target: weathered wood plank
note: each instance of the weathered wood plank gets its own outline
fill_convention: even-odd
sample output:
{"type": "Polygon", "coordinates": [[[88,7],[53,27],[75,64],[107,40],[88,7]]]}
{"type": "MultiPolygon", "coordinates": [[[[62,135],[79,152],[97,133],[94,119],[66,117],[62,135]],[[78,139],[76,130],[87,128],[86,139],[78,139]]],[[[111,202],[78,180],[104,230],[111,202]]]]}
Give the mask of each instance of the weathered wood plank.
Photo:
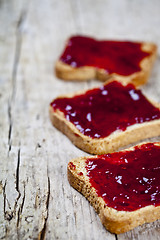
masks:
{"type": "MultiPolygon", "coordinates": [[[[18,177],[16,182],[16,178],[18,175],[18,169],[17,167],[19,151],[18,147],[14,149],[10,155],[11,145],[11,135],[13,122],[12,113],[12,108],[15,92],[15,86],[16,64],[18,55],[18,52],[16,48],[17,44],[18,37],[17,33],[18,23],[20,19],[23,3],[18,0],[16,6],[14,1],[7,2],[2,0],[0,3],[0,22],[1,26],[0,31],[0,53],[1,57],[0,64],[0,87],[0,109],[1,113],[0,126],[1,137],[0,146],[1,150],[0,161],[1,168],[0,173],[1,178],[0,181],[1,190],[0,191],[0,211],[1,215],[0,222],[0,235],[2,239],[7,237],[9,229],[12,229],[12,236],[13,234],[13,228],[15,230],[15,226],[14,228],[9,227],[11,219],[15,218],[15,214],[19,197],[18,177]]],[[[16,219],[13,224],[16,225],[16,219]]],[[[16,231],[14,235],[16,238],[16,231]]]]}
{"type": "MultiPolygon", "coordinates": [[[[0,21],[1,25],[0,32],[0,106],[1,116],[0,121],[1,147],[0,161],[0,239],[7,239],[120,239],[159,239],[159,221],[141,226],[130,232],[116,236],[107,232],[101,224],[97,215],[83,196],[71,188],[67,180],[67,164],[70,159],[87,154],[77,148],[61,133],[51,126],[48,114],[48,107],[51,100],[60,94],[79,90],[100,84],[97,80],[83,83],[64,82],[56,78],[53,72],[53,66],[63,47],[64,42],[71,34],[80,33],[89,34],[101,38],[137,39],[152,40],[160,46],[160,32],[156,30],[160,23],[159,10],[160,2],[155,0],[156,4],[150,1],[145,2],[141,1],[137,6],[137,1],[122,0],[117,2],[100,0],[94,2],[90,0],[78,0],[58,1],[54,0],[38,1],[13,0],[0,2],[0,21]],[[143,15],[140,13],[143,7],[143,15]]],[[[160,72],[159,67],[160,59],[158,59],[149,82],[143,89],[146,93],[157,101],[160,101],[159,82],[160,72]]]]}
{"type": "MultiPolygon", "coordinates": [[[[53,75],[53,64],[61,50],[56,51],[57,46],[59,46],[62,37],[59,31],[59,25],[52,31],[52,27],[51,22],[57,22],[57,17],[62,13],[62,8],[66,9],[63,21],[64,22],[66,17],[69,28],[63,30],[63,34],[68,36],[75,31],[74,22],[72,18],[72,11],[70,2],[55,3],[52,5],[50,1],[46,1],[44,6],[42,2],[37,10],[36,4],[31,4],[27,17],[27,21],[24,25],[25,33],[23,38],[22,51],[19,69],[20,77],[18,76],[19,81],[25,81],[25,89],[18,92],[20,97],[25,90],[27,108],[25,108],[25,114],[27,114],[27,123],[30,130],[30,135],[21,140],[21,146],[25,145],[25,150],[29,155],[31,145],[35,146],[36,140],[41,146],[41,153],[38,157],[34,159],[34,165],[38,164],[36,169],[39,169],[39,160],[36,164],[36,159],[41,159],[42,165],[47,166],[50,183],[50,191],[49,206],[46,220],[47,224],[43,223],[39,213],[39,224],[43,224],[43,229],[37,229],[39,233],[39,239],[43,238],[45,234],[46,239],[86,239],[93,235],[92,224],[86,228],[86,223],[91,221],[91,215],[94,222],[98,219],[98,225],[103,229],[101,235],[106,236],[106,232],[101,225],[97,216],[93,210],[84,199],[80,201],[80,211],[72,210],[75,208],[70,191],[75,192],[68,184],[66,172],[67,166],[67,162],[78,153],[85,154],[73,146],[68,139],[51,126],[48,116],[48,106],[50,101],[61,92],[72,91],[75,89],[87,88],[88,83],[80,83],[74,84],[69,82],[64,84],[64,82],[56,79],[53,75]],[[45,24],[40,21],[43,15],[47,12],[47,16],[45,16],[45,24]],[[54,9],[55,4],[59,4],[59,8],[54,9]],[[89,213],[86,217],[85,211],[89,213]],[[47,227],[47,231],[45,232],[45,227],[47,227]],[[76,233],[79,228],[79,234],[76,233]],[[46,38],[49,33],[50,37],[46,38]]],[[[21,223],[19,227],[19,232],[23,231],[25,220],[29,216],[35,216],[34,210],[31,204],[33,200],[28,196],[23,213],[21,223]],[[31,210],[32,214],[27,215],[31,210]]],[[[36,235],[35,223],[30,223],[30,233],[36,235]]],[[[42,169],[43,179],[41,175],[42,180],[46,182],[45,178],[46,174],[45,169],[42,169]]],[[[32,197],[35,198],[35,191],[32,191],[32,197]]],[[[33,157],[36,150],[32,149],[33,157]]],[[[95,238],[99,233],[95,231],[95,238]]],[[[24,113],[20,113],[20,119],[24,113]]],[[[39,200],[41,196],[39,192],[39,200]]],[[[64,37],[62,42],[64,44],[64,37]]],[[[25,236],[29,236],[27,233],[25,236]]]]}

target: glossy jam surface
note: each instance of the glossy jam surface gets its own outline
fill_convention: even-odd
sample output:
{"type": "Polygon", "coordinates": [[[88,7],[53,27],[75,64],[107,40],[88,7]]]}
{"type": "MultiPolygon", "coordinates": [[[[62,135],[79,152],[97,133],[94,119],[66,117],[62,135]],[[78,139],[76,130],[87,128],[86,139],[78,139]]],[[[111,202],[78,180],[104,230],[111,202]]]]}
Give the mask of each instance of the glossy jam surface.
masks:
{"type": "Polygon", "coordinates": [[[74,67],[90,66],[103,69],[107,72],[111,74],[111,73],[115,73],[126,76],[136,72],[140,71],[140,63],[143,58],[151,54],[143,51],[142,51],[141,47],[141,43],[137,43],[126,41],[125,42],[119,41],[99,41],[92,38],[81,36],[75,36],[70,38],[64,51],[60,59],[61,61],[74,67]]]}
{"type": "Polygon", "coordinates": [[[86,92],[85,94],[76,96],[71,98],[58,98],[54,100],[51,104],[54,110],[58,109],[62,111],[68,121],[72,122],[81,133],[90,137],[94,138],[98,138],[105,137],[109,135],[116,130],[120,130],[124,131],[127,127],[136,123],[141,123],[152,120],[160,118],[160,110],[154,107],[143,95],[140,90],[136,90],[133,85],[130,84],[125,87],[119,82],[113,81],[106,85],[99,88],[93,89],[86,92]]]}
{"type": "Polygon", "coordinates": [[[156,206],[160,205],[160,147],[150,143],[135,148],[134,151],[125,151],[117,153],[102,155],[98,156],[98,158],[87,159],[86,162],[87,166],[86,167],[88,176],[90,180],[91,185],[96,189],[98,196],[102,197],[105,201],[106,205],[120,211],[133,211],[140,208],[145,206],[152,205],[156,206]]]}

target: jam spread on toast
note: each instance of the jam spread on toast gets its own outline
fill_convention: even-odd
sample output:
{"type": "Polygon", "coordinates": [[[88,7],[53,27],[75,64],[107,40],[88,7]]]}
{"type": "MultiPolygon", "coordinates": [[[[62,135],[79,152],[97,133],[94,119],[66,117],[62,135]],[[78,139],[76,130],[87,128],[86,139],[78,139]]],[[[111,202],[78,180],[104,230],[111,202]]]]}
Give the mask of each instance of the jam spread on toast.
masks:
{"type": "Polygon", "coordinates": [[[110,154],[102,155],[98,156],[94,158],[87,158],[86,163],[87,174],[89,178],[91,184],[96,190],[98,196],[103,198],[107,206],[115,209],[121,211],[133,211],[149,205],[160,206],[160,146],[152,143],[148,143],[140,146],[135,147],[133,151],[124,151],[110,154]]]}
{"type": "Polygon", "coordinates": [[[113,81],[96,89],[89,90],[83,94],[79,95],[69,98],[58,98],[54,100],[51,104],[54,110],[58,109],[64,113],[66,119],[74,124],[79,131],[83,134],[88,136],[92,138],[102,138],[106,137],[112,133],[117,130],[123,131],[129,126],[138,123],[148,122],[156,119],[160,119],[160,110],[152,105],[145,97],[140,90],[136,90],[134,86],[131,84],[124,86],[119,82],[113,81]]]}
{"type": "Polygon", "coordinates": [[[125,41],[99,41],[89,37],[79,36],[74,36],[69,39],[65,49],[60,59],[63,62],[75,68],[79,67],[88,66],[103,69],[110,74],[115,73],[126,76],[132,74],[141,70],[140,66],[140,62],[146,57],[151,54],[142,50],[142,43],[133,42],[125,41]]]}

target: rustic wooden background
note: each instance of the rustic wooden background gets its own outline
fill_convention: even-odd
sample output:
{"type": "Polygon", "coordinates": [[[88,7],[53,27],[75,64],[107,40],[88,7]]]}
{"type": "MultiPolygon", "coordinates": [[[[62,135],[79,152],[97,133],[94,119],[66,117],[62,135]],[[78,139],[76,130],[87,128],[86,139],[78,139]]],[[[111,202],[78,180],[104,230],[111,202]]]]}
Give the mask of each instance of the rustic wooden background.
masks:
{"type": "MultiPolygon", "coordinates": [[[[117,236],[106,231],[102,225],[97,215],[83,196],[71,188],[67,180],[66,170],[68,161],[73,158],[87,154],[77,148],[61,133],[51,125],[48,113],[48,107],[51,100],[59,95],[83,89],[100,84],[97,80],[82,83],[78,82],[65,82],[56,78],[53,69],[54,64],[62,50],[65,41],[70,35],[80,33],[90,35],[99,38],[142,40],[153,41],[160,47],[160,0],[121,0],[117,1],[111,0],[44,0],[0,0],[0,239],[41,239],[89,240],[106,239],[111,240],[146,239],[160,239],[160,221],[138,227],[134,230],[117,236]]],[[[143,87],[143,91],[150,97],[160,102],[160,57],[158,57],[150,79],[147,85],[143,87]]]]}

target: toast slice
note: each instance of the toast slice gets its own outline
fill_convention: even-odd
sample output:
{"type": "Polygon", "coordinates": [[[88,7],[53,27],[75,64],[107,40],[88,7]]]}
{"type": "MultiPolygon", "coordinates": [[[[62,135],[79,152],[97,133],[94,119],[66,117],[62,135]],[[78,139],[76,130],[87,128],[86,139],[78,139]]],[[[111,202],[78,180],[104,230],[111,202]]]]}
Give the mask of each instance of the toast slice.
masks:
{"type": "Polygon", "coordinates": [[[146,83],[147,79],[148,79],[151,72],[152,66],[156,58],[157,52],[157,46],[153,43],[148,42],[110,41],[101,41],[91,38],[83,36],[72,36],[67,42],[64,51],[57,62],[56,61],[55,70],[57,77],[66,80],[78,80],[83,81],[92,79],[96,78],[102,81],[105,81],[112,77],[118,77],[123,82],[131,82],[137,86],[146,83]]]}
{"type": "Polygon", "coordinates": [[[145,143],[147,144],[138,145],[129,149],[114,153],[103,155],[88,157],[83,157],[71,160],[68,165],[68,178],[70,185],[85,196],[98,214],[102,223],[109,232],[118,234],[123,233],[145,223],[152,222],[160,218],[160,143],[145,143]]]}
{"type": "Polygon", "coordinates": [[[76,146],[85,151],[92,154],[102,154],[115,151],[122,147],[146,138],[158,136],[160,135],[160,104],[153,103],[144,96],[141,91],[137,89],[131,84],[121,83],[121,81],[112,79],[100,87],[89,90],[88,91],[65,96],[61,96],[51,102],[49,111],[50,113],[50,118],[54,126],[64,133],[76,146]]]}

